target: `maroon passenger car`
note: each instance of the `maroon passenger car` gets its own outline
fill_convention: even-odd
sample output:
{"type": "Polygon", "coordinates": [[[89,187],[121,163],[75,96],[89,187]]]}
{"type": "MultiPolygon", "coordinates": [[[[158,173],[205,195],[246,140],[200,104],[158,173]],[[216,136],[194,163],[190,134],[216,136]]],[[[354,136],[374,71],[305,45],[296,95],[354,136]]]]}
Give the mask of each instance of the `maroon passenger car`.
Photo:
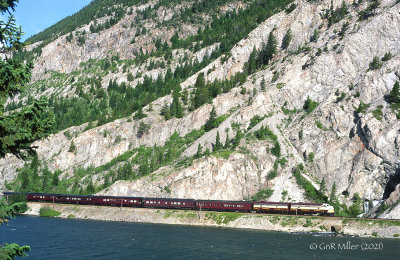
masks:
{"type": "Polygon", "coordinates": [[[143,205],[144,207],[153,208],[167,208],[186,209],[196,209],[196,204],[195,200],[191,199],[179,199],[159,198],[144,198],[143,201],[143,205]]]}
{"type": "Polygon", "coordinates": [[[30,201],[45,202],[59,202],[58,198],[59,194],[55,194],[37,193],[27,193],[26,196],[26,200],[30,201]]]}
{"type": "Polygon", "coordinates": [[[198,200],[197,199],[196,204],[197,209],[223,211],[244,211],[248,212],[252,211],[252,207],[253,203],[250,201],[228,201],[208,200],[198,200]]]}
{"type": "Polygon", "coordinates": [[[128,206],[139,207],[142,205],[142,201],[143,199],[139,197],[124,197],[106,196],[95,196],[94,199],[94,204],[100,205],[121,206],[128,206]]]}

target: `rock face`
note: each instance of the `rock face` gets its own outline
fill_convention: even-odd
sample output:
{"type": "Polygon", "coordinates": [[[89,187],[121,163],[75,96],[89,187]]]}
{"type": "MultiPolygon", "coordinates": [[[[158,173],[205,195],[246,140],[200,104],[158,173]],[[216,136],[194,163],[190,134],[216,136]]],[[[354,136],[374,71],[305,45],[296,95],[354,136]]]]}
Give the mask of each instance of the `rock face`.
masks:
{"type": "MultiPolygon", "coordinates": [[[[330,8],[331,0],[315,2],[295,1],[297,7],[292,13],[280,12],[265,21],[232,49],[228,61],[219,58],[181,84],[182,88],[192,89],[199,73],[204,73],[207,81],[229,78],[242,70],[254,47],[258,49],[267,42],[268,35],[273,30],[279,44],[290,27],[293,37],[287,51],[279,50],[270,64],[251,76],[239,87],[217,97],[212,102],[186,114],[184,118],[165,121],[158,113],[165,101],[171,102],[170,95],[153,102],[154,111],[145,119],[131,122],[121,119],[87,131],[83,131],[84,126],[68,129],[75,137],[71,140],[62,132],[36,143],[39,147],[38,152],[41,159],[47,162],[51,170],[59,169],[71,175],[75,167],[100,166],[110,161],[118,155],[141,145],[151,146],[164,144],[174,132],[183,135],[204,125],[214,104],[218,115],[230,115],[218,128],[206,133],[187,148],[183,155],[190,156],[196,153],[199,144],[206,148],[211,148],[218,132],[223,141],[228,133],[230,137],[234,136],[233,124],[239,124],[242,130],[246,130],[254,116],[267,116],[251,132],[266,124],[276,134],[282,150],[282,157],[288,161],[286,165],[278,168],[278,176],[271,180],[266,179],[276,158],[265,151],[268,144],[246,140],[241,143],[251,154],[235,152],[226,159],[211,156],[199,159],[187,168],[164,167],[147,177],[134,181],[119,181],[101,193],[113,195],[151,196],[212,199],[243,199],[254,195],[258,190],[269,188],[273,190],[272,200],[282,200],[285,192],[292,201],[306,200],[291,174],[292,168],[300,163],[304,164],[307,171],[306,177],[317,187],[324,178],[329,193],[335,183],[341,202],[350,203],[354,194],[358,193],[365,201],[379,201],[391,198],[393,206],[400,198],[390,194],[398,190],[400,179],[400,121],[387,101],[387,97],[395,82],[400,80],[400,5],[394,1],[383,1],[372,17],[362,21],[358,20],[358,12],[366,8],[368,3],[355,7],[351,5],[354,1],[345,1],[349,6],[349,14],[342,20],[330,27],[320,14],[330,8]],[[375,56],[381,58],[389,51],[393,57],[376,70],[369,70],[369,64],[375,56]],[[140,122],[151,123],[150,132],[139,139],[136,134],[140,122]],[[308,97],[317,102],[318,106],[312,113],[305,113],[303,106],[308,97]],[[67,151],[73,139],[77,149],[75,154],[67,151]],[[310,43],[310,38],[316,30],[320,31],[318,39],[310,43]],[[362,103],[370,105],[362,112],[356,111],[362,103]],[[261,91],[261,83],[263,79],[267,82],[266,91],[261,91]],[[348,29],[340,35],[344,27],[348,29]]],[[[63,45],[63,37],[48,45],[43,51],[35,71],[36,78],[40,78],[44,69],[71,71],[76,69],[81,61],[91,58],[102,58],[107,49],[120,50],[121,57],[128,58],[125,39],[129,38],[121,28],[134,16],[134,11],[132,17],[127,17],[114,27],[101,33],[107,41],[98,48],[90,42],[98,41],[99,35],[90,35],[87,43],[83,48],[68,44],[62,49],[54,49],[57,44],[63,45]]],[[[1,184],[16,177],[16,169],[24,164],[11,156],[0,160],[1,184]]],[[[399,203],[385,217],[400,218],[399,203]]],[[[201,50],[197,59],[201,59],[208,50],[201,50]]],[[[333,2],[335,8],[341,5],[342,1],[337,0],[333,2]]]]}
{"type": "MultiPolygon", "coordinates": [[[[136,182],[118,181],[109,188],[98,194],[105,195],[156,197],[185,198],[218,200],[222,198],[226,200],[236,200],[245,198],[249,198],[253,195],[260,189],[264,189],[269,187],[273,187],[273,183],[267,181],[267,175],[273,163],[264,152],[265,160],[261,162],[257,163],[249,157],[242,154],[233,154],[227,159],[221,159],[213,157],[208,157],[194,163],[191,167],[180,170],[167,167],[159,170],[149,177],[143,178],[136,182]]],[[[291,189],[292,199],[295,201],[304,201],[301,191],[288,180],[288,176],[282,175],[277,182],[284,184],[287,190],[291,189]]],[[[272,199],[281,200],[281,193],[272,197],[272,199]]]]}

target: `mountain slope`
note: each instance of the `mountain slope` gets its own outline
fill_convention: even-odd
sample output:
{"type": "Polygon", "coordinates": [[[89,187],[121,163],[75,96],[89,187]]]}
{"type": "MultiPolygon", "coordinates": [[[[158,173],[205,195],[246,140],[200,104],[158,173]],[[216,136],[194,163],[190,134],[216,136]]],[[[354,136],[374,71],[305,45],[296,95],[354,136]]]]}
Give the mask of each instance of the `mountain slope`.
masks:
{"type": "MultiPolygon", "coordinates": [[[[95,192],[117,195],[226,199],[242,199],[247,198],[296,201],[312,200],[325,201],[335,185],[334,195],[343,203],[350,205],[355,194],[374,205],[388,198],[399,184],[399,109],[388,98],[395,82],[400,80],[400,5],[394,1],[380,1],[379,8],[371,9],[371,3],[355,4],[351,1],[333,1],[333,8],[330,1],[295,1],[295,5],[262,20],[227,52],[221,50],[233,42],[217,38],[204,44],[205,38],[194,35],[211,35],[198,30],[196,18],[191,24],[179,23],[180,48],[172,49],[172,57],[165,59],[166,48],[161,56],[155,52],[141,59],[132,55],[131,37],[134,33],[127,29],[139,10],[147,10],[145,6],[132,6],[132,15],[126,15],[115,25],[101,32],[90,34],[82,46],[77,45],[78,37],[68,43],[65,35],[46,46],[36,61],[31,96],[36,97],[41,95],[74,96],[81,99],[90,94],[94,103],[106,96],[108,104],[115,93],[123,95],[114,97],[118,101],[126,97],[130,87],[140,88],[153,86],[142,75],[155,79],[160,75],[167,75],[167,65],[175,72],[185,59],[197,60],[199,65],[172,83],[170,88],[150,98],[145,98],[124,112],[113,116],[113,107],[105,108],[98,102],[93,111],[106,120],[93,127],[99,117],[94,116],[92,122],[64,130],[38,143],[38,152],[40,161],[38,182],[44,187],[48,186],[44,179],[60,175],[64,178],[56,189],[72,192],[95,192]],[[279,48],[270,63],[251,71],[252,55],[254,49],[263,50],[273,32],[279,47],[290,27],[292,37],[287,49],[279,48]],[[178,91],[185,111],[183,117],[169,119],[161,114],[166,104],[172,109],[177,100],[170,93],[180,85],[178,91]],[[209,119],[213,106],[218,118],[211,129],[204,127],[209,119]],[[196,103],[196,97],[205,91],[211,93],[203,103],[196,103]],[[223,145],[228,134],[230,147],[220,148],[217,144],[217,134],[223,145]],[[130,81],[128,77],[129,73],[141,75],[130,81]],[[157,60],[165,63],[165,68],[155,66],[157,60]],[[107,62],[111,71],[103,70],[107,62]],[[375,57],[379,58],[378,63],[372,63],[375,57]]],[[[153,36],[162,35],[171,47],[175,31],[166,25],[157,26],[153,19],[176,21],[171,10],[184,10],[182,6],[193,8],[192,3],[184,1],[173,7],[157,6],[150,12],[161,14],[142,23],[147,32],[133,41],[134,47],[155,51],[155,43],[143,44],[153,36]]],[[[10,157],[0,161],[4,181],[14,179],[21,162],[10,157]]],[[[230,18],[223,14],[226,10],[251,7],[252,1],[233,2],[221,1],[221,21],[230,18]]],[[[9,188],[15,188],[23,182],[22,173],[9,188]]],[[[202,21],[216,18],[200,12],[202,21]]],[[[343,208],[343,214],[359,214],[361,209],[348,212],[343,208]]],[[[34,171],[35,165],[26,165],[25,171],[34,171]]],[[[139,96],[132,95],[130,103],[135,103],[139,96]]],[[[392,204],[400,200],[392,193],[392,204]]],[[[64,105],[64,113],[68,114],[68,106],[64,105]]],[[[28,97],[17,97],[24,101],[28,97]]],[[[83,27],[89,30],[89,24],[83,27]]]]}

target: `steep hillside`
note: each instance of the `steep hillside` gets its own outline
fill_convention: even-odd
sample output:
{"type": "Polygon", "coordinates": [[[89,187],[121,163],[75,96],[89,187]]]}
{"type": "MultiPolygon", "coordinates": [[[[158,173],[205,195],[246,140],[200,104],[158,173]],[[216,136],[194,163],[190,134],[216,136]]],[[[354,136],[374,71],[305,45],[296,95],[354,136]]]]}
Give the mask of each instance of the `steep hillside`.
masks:
{"type": "Polygon", "coordinates": [[[124,1],[108,8],[99,4],[108,1],[95,1],[76,15],[85,16],[95,11],[95,19],[81,24],[64,21],[32,39],[31,52],[15,54],[22,59],[34,59],[33,80],[27,92],[9,101],[8,109],[16,109],[43,95],[49,96],[57,118],[57,132],[49,138],[38,142],[38,157],[26,164],[11,156],[0,160],[1,181],[10,189],[21,190],[122,195],[222,199],[261,199],[295,201],[316,201],[333,203],[338,214],[357,215],[362,213],[361,203],[375,212],[391,211],[384,216],[398,218],[399,185],[400,93],[395,87],[400,78],[400,4],[396,0],[374,1],[227,1],[205,1],[200,2],[186,1],[140,1],[127,5],[124,1]]]}

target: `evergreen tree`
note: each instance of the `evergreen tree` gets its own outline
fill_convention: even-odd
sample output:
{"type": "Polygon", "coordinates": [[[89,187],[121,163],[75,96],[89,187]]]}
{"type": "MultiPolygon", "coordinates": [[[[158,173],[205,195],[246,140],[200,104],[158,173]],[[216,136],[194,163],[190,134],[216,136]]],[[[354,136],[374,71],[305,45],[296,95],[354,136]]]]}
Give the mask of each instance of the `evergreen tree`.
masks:
{"type": "Polygon", "coordinates": [[[180,102],[180,94],[178,88],[175,88],[173,92],[173,100],[170,109],[171,113],[170,111],[172,117],[182,118],[183,116],[183,110],[182,106],[180,102]]]}
{"type": "Polygon", "coordinates": [[[138,173],[140,176],[144,176],[148,174],[149,172],[148,158],[146,157],[144,158],[140,161],[138,172],[138,173]]]}
{"type": "Polygon", "coordinates": [[[86,194],[93,194],[95,192],[95,188],[92,180],[91,177],[88,186],[87,184],[86,190],[86,194]]]}
{"type": "Polygon", "coordinates": [[[102,186],[103,188],[104,189],[108,187],[109,187],[110,183],[109,177],[107,176],[108,175],[104,176],[104,181],[102,186]]]}
{"type": "Polygon", "coordinates": [[[184,89],[182,93],[181,99],[184,105],[187,105],[188,101],[188,95],[189,97],[188,90],[186,89],[184,89]]]}
{"type": "Polygon", "coordinates": [[[127,80],[130,82],[134,81],[134,77],[130,71],[127,76],[127,80]]]}
{"type": "Polygon", "coordinates": [[[353,203],[349,208],[349,212],[354,218],[362,213],[362,200],[358,193],[355,193],[353,197],[353,203]]]}
{"type": "Polygon", "coordinates": [[[334,185],[333,183],[332,187],[329,200],[330,200],[330,203],[335,204],[337,200],[336,193],[337,191],[336,184],[334,181],[334,185]]]}
{"type": "Polygon", "coordinates": [[[281,150],[280,143],[277,141],[275,141],[274,146],[271,150],[271,153],[277,157],[279,158],[281,155],[281,150]]]}
{"type": "Polygon", "coordinates": [[[73,140],[72,140],[70,144],[70,146],[68,152],[75,153],[76,151],[76,147],[73,140]]]}
{"type": "Polygon", "coordinates": [[[167,120],[170,120],[172,117],[170,109],[168,109],[164,117],[166,121],[167,120]]]}
{"type": "Polygon", "coordinates": [[[266,82],[264,77],[263,76],[261,83],[261,91],[264,92],[266,88],[266,82]]]}
{"type": "Polygon", "coordinates": [[[204,104],[208,101],[209,97],[209,92],[206,86],[204,77],[204,73],[200,73],[197,78],[195,85],[196,89],[195,91],[194,104],[194,108],[197,108],[204,104]]]}
{"type": "Polygon", "coordinates": [[[42,174],[42,184],[41,191],[44,192],[48,192],[48,187],[51,176],[51,173],[47,167],[43,169],[42,174]]]}
{"type": "Polygon", "coordinates": [[[311,37],[310,41],[315,42],[318,40],[319,36],[319,30],[317,29],[315,29],[312,36],[311,37]]]}
{"type": "Polygon", "coordinates": [[[39,174],[38,174],[40,162],[39,161],[38,154],[35,152],[33,156],[33,158],[31,162],[30,168],[31,168],[33,172],[32,174],[32,178],[35,182],[36,181],[39,179],[39,174]]]}
{"type": "Polygon", "coordinates": [[[221,144],[220,138],[219,131],[217,131],[216,142],[214,147],[214,151],[217,151],[222,149],[223,147],[222,142],[221,144]]]}
{"type": "Polygon", "coordinates": [[[326,186],[325,179],[323,178],[320,185],[320,190],[319,188],[320,193],[324,194],[328,193],[327,192],[326,186]]]}
{"type": "Polygon", "coordinates": [[[282,48],[284,50],[288,48],[292,39],[292,33],[290,28],[289,28],[286,33],[282,41],[281,49],[282,48]]]}
{"type": "Polygon", "coordinates": [[[202,147],[200,143],[198,145],[197,153],[196,151],[195,158],[200,158],[202,154],[202,147]]]}
{"type": "Polygon", "coordinates": [[[224,149],[228,149],[230,146],[229,134],[229,130],[228,128],[225,129],[228,130],[227,132],[226,130],[226,136],[225,142],[224,149]]]}
{"type": "Polygon", "coordinates": [[[256,60],[257,52],[255,47],[254,45],[252,53],[250,55],[248,63],[248,75],[250,75],[256,71],[257,67],[256,60]]]}
{"type": "Polygon", "coordinates": [[[214,106],[213,106],[211,111],[210,114],[209,118],[206,123],[204,127],[205,127],[205,131],[207,132],[214,128],[215,126],[215,121],[217,117],[216,111],[214,106]]]}
{"type": "Polygon", "coordinates": [[[232,147],[233,149],[237,147],[240,143],[241,137],[242,139],[242,134],[240,128],[237,128],[236,131],[235,139],[234,137],[232,144],[233,142],[232,147]]]}
{"type": "Polygon", "coordinates": [[[21,173],[21,190],[27,190],[28,187],[30,182],[29,177],[28,169],[23,169],[21,173]]]}
{"type": "Polygon", "coordinates": [[[276,52],[277,48],[277,41],[273,33],[273,30],[272,30],[269,35],[267,44],[264,49],[263,52],[263,64],[266,65],[271,61],[276,52]]]}
{"type": "Polygon", "coordinates": [[[160,115],[165,116],[166,115],[168,110],[169,110],[169,107],[165,102],[162,108],[161,107],[160,115]]]}
{"type": "Polygon", "coordinates": [[[395,103],[393,104],[400,103],[400,85],[398,81],[394,84],[394,85],[391,91],[390,90],[390,95],[389,97],[390,103],[395,103]]]}
{"type": "Polygon", "coordinates": [[[59,174],[62,173],[58,170],[56,170],[53,175],[52,184],[53,187],[57,187],[59,184],[59,174]]]}
{"type": "Polygon", "coordinates": [[[139,104],[139,107],[133,118],[137,120],[143,119],[144,118],[148,116],[143,112],[142,106],[143,105],[139,104]]]}

